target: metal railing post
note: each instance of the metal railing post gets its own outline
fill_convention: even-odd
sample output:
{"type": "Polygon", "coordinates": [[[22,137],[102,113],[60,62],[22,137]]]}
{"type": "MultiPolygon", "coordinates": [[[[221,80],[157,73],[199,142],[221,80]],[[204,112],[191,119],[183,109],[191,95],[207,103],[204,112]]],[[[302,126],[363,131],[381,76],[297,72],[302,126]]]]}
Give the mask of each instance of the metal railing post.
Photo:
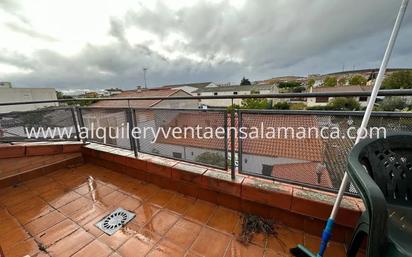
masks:
{"type": "Polygon", "coordinates": [[[232,108],[231,113],[231,126],[230,130],[231,142],[231,176],[232,180],[234,180],[236,175],[235,158],[235,131],[233,130],[237,129],[235,127],[235,110],[236,109],[232,108]]]}
{"type": "MultiPolygon", "coordinates": [[[[238,169],[239,173],[242,172],[242,140],[240,136],[240,133],[238,133],[238,169]]],[[[242,115],[241,110],[237,110],[237,121],[238,119],[237,125],[237,129],[240,129],[242,126],[242,115]]]]}
{"type": "MultiPolygon", "coordinates": [[[[80,108],[78,107],[76,107],[78,116],[78,123],[80,127],[80,128],[84,128],[84,122],[82,113],[80,108]]],[[[82,141],[84,142],[82,143],[86,143],[87,141],[85,137],[82,141]]]]}
{"type": "Polygon", "coordinates": [[[76,136],[78,141],[81,141],[79,134],[80,134],[79,131],[79,126],[78,119],[76,113],[77,113],[75,107],[72,107],[71,110],[73,121],[75,129],[76,136]]]}
{"type": "Polygon", "coordinates": [[[136,158],[138,157],[138,152],[136,144],[136,140],[135,139],[132,135],[133,127],[134,129],[135,125],[133,117],[133,111],[130,107],[126,109],[127,123],[128,123],[129,135],[130,144],[136,158]]]}

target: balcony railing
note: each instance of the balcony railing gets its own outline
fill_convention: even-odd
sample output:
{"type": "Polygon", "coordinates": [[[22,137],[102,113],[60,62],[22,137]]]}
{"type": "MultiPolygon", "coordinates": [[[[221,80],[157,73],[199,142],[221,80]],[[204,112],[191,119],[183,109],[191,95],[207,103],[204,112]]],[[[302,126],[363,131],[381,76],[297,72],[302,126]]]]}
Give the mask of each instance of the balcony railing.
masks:
{"type": "MultiPolygon", "coordinates": [[[[65,107],[23,112],[12,112],[0,114],[0,142],[33,141],[66,140],[81,140],[103,144],[134,151],[136,157],[141,153],[181,160],[230,171],[233,179],[238,173],[280,181],[333,192],[337,191],[346,168],[346,158],[353,144],[357,130],[347,130],[351,127],[358,127],[364,112],[329,111],[292,111],[260,110],[191,109],[151,108],[135,108],[130,107],[65,107]],[[270,127],[283,129],[283,138],[278,135],[273,138],[250,137],[243,138],[241,129],[250,130],[255,127],[264,129],[270,127]],[[60,140],[50,134],[34,138],[34,133],[30,136],[28,132],[38,132],[40,128],[63,128],[67,131],[60,140]],[[189,128],[203,127],[222,128],[221,138],[207,138],[204,130],[197,134],[189,128]],[[192,133],[190,137],[178,138],[167,136],[174,127],[192,133]],[[304,131],[305,138],[298,138],[299,127],[314,129],[310,132],[304,131]],[[321,137],[313,135],[315,130],[322,133],[321,137]],[[161,130],[157,135],[152,133],[161,130]]],[[[279,98],[335,97],[366,96],[367,92],[319,93],[219,96],[117,98],[101,98],[92,100],[124,101],[139,100],[174,100],[178,101],[198,99],[279,98]]],[[[385,128],[386,133],[412,130],[412,113],[398,112],[374,112],[369,123],[369,128],[385,128]]],[[[412,90],[383,90],[380,96],[412,96],[412,90]]],[[[6,103],[0,103],[0,106],[52,102],[64,102],[88,100],[84,99],[6,103]]],[[[348,188],[348,193],[356,193],[353,188],[348,188]]]]}

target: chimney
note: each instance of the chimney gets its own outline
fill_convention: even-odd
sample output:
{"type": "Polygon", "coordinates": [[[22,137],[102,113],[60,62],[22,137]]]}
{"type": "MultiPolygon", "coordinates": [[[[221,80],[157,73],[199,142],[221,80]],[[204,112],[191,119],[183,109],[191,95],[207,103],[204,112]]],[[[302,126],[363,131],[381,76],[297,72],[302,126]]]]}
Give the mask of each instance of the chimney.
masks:
{"type": "Polygon", "coordinates": [[[316,168],[317,182],[319,184],[321,183],[321,179],[323,174],[324,166],[322,164],[318,164],[316,168]]]}

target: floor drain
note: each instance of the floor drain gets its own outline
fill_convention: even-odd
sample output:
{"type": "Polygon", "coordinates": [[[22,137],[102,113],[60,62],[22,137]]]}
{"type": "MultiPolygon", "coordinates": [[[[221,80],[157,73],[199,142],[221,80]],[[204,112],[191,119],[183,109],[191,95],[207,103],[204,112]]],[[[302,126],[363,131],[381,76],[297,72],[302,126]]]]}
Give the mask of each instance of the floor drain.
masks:
{"type": "Polygon", "coordinates": [[[112,235],[121,228],[132,219],[135,217],[135,214],[131,212],[127,211],[122,208],[118,208],[110,214],[108,215],[98,222],[96,224],[97,227],[104,232],[109,235],[112,235]]]}

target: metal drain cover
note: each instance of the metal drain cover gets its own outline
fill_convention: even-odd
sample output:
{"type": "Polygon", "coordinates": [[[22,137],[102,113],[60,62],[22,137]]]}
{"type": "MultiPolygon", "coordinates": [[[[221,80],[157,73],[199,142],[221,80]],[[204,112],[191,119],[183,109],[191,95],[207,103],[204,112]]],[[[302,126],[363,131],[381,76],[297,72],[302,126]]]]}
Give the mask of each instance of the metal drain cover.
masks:
{"type": "Polygon", "coordinates": [[[104,232],[109,235],[112,235],[121,228],[127,223],[135,217],[135,214],[126,210],[123,209],[123,208],[119,208],[114,211],[95,224],[98,228],[104,232]]]}

